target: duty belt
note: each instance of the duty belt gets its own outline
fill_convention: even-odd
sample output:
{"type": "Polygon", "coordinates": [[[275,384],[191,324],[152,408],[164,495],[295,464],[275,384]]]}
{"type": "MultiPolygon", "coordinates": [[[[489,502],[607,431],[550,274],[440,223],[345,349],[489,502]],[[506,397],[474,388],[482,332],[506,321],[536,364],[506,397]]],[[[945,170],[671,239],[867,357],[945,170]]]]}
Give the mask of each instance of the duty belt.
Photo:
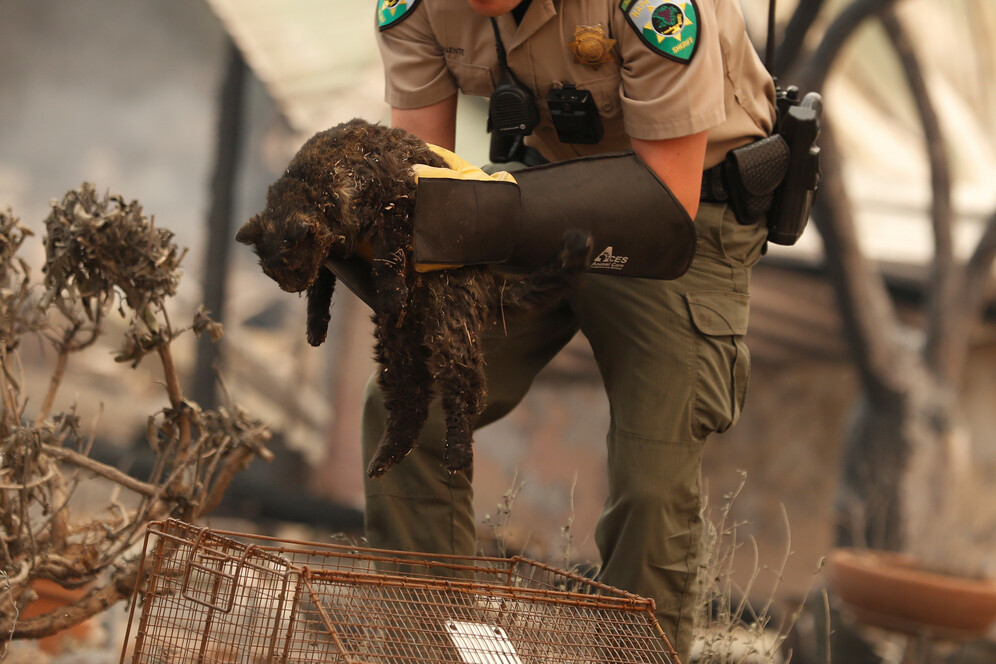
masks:
{"type": "Polygon", "coordinates": [[[775,191],[785,178],[789,162],[789,148],[782,136],[775,134],[729,151],[722,162],[704,171],[700,200],[708,202],[729,203],[738,221],[743,224],[766,223],[766,215],[771,206],[775,191]]]}
{"type": "Polygon", "coordinates": [[[700,200],[704,202],[722,203],[727,201],[729,197],[724,167],[725,163],[720,161],[720,163],[704,171],[702,181],[700,200]]]}

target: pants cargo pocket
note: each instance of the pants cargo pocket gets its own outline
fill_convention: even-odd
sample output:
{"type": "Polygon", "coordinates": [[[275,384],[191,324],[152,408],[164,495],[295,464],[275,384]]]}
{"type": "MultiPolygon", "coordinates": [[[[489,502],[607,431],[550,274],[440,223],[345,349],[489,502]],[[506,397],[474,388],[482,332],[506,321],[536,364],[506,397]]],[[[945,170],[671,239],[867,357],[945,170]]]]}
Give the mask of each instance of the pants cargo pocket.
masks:
{"type": "Polygon", "coordinates": [[[722,433],[734,425],[739,418],[746,395],[750,371],[750,355],[743,338],[747,331],[749,308],[749,296],[745,293],[714,291],[698,291],[685,294],[691,319],[699,335],[696,346],[698,371],[692,408],[692,426],[695,437],[704,438],[714,432],[722,433]]]}

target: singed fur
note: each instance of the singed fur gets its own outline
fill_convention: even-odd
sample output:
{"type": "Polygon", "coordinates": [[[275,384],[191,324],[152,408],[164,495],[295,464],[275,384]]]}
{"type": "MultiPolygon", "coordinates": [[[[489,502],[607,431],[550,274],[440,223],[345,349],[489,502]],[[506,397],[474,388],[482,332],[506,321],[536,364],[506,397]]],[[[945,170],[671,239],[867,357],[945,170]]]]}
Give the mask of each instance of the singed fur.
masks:
{"type": "Polygon", "coordinates": [[[316,134],[301,147],[284,173],[268,190],[265,209],[250,219],[236,234],[237,241],[253,246],[263,271],[288,292],[307,291],[307,338],[313,346],[325,340],[336,276],[323,265],[330,256],[345,258],[356,255],[362,245],[372,248],[371,274],[376,294],[371,304],[375,326],[375,358],[380,367],[378,382],[388,414],[384,436],[367,470],[371,477],[379,476],[413,450],[435,391],[439,392],[446,419],[444,463],[452,473],[471,467],[473,421],[483,407],[486,391],[480,342],[482,333],[505,311],[519,311],[548,304],[564,296],[590,261],[590,235],[577,230],[565,234],[563,251],[551,263],[525,275],[514,275],[489,266],[468,266],[435,272],[417,273],[413,266],[411,230],[417,184],[409,167],[417,163],[446,167],[445,161],[412,134],[356,119],[316,134]]]}

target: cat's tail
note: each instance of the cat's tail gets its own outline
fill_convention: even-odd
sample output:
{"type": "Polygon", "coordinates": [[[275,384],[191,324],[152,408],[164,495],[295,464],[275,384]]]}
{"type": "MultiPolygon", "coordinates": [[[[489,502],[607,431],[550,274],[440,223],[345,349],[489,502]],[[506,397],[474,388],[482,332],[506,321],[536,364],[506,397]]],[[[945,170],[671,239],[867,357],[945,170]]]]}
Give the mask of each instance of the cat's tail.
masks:
{"type": "Polygon", "coordinates": [[[562,247],[556,258],[535,270],[522,275],[509,275],[499,293],[500,299],[499,305],[504,311],[512,312],[526,310],[546,306],[566,296],[575,286],[581,274],[588,270],[591,262],[593,241],[589,232],[574,228],[565,230],[562,247]]]}

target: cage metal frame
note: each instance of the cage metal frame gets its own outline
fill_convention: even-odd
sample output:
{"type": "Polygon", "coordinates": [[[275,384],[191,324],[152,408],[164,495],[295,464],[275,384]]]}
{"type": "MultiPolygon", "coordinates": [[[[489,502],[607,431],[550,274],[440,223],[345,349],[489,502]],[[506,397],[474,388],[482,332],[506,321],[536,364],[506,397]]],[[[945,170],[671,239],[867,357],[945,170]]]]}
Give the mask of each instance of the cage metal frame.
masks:
{"type": "Polygon", "coordinates": [[[680,664],[674,650],[655,618],[653,600],[518,555],[506,558],[402,552],[335,543],[318,543],[195,526],[172,518],[148,524],[119,664],[126,664],[138,604],[142,604],[130,664],[415,664],[680,664]]]}

